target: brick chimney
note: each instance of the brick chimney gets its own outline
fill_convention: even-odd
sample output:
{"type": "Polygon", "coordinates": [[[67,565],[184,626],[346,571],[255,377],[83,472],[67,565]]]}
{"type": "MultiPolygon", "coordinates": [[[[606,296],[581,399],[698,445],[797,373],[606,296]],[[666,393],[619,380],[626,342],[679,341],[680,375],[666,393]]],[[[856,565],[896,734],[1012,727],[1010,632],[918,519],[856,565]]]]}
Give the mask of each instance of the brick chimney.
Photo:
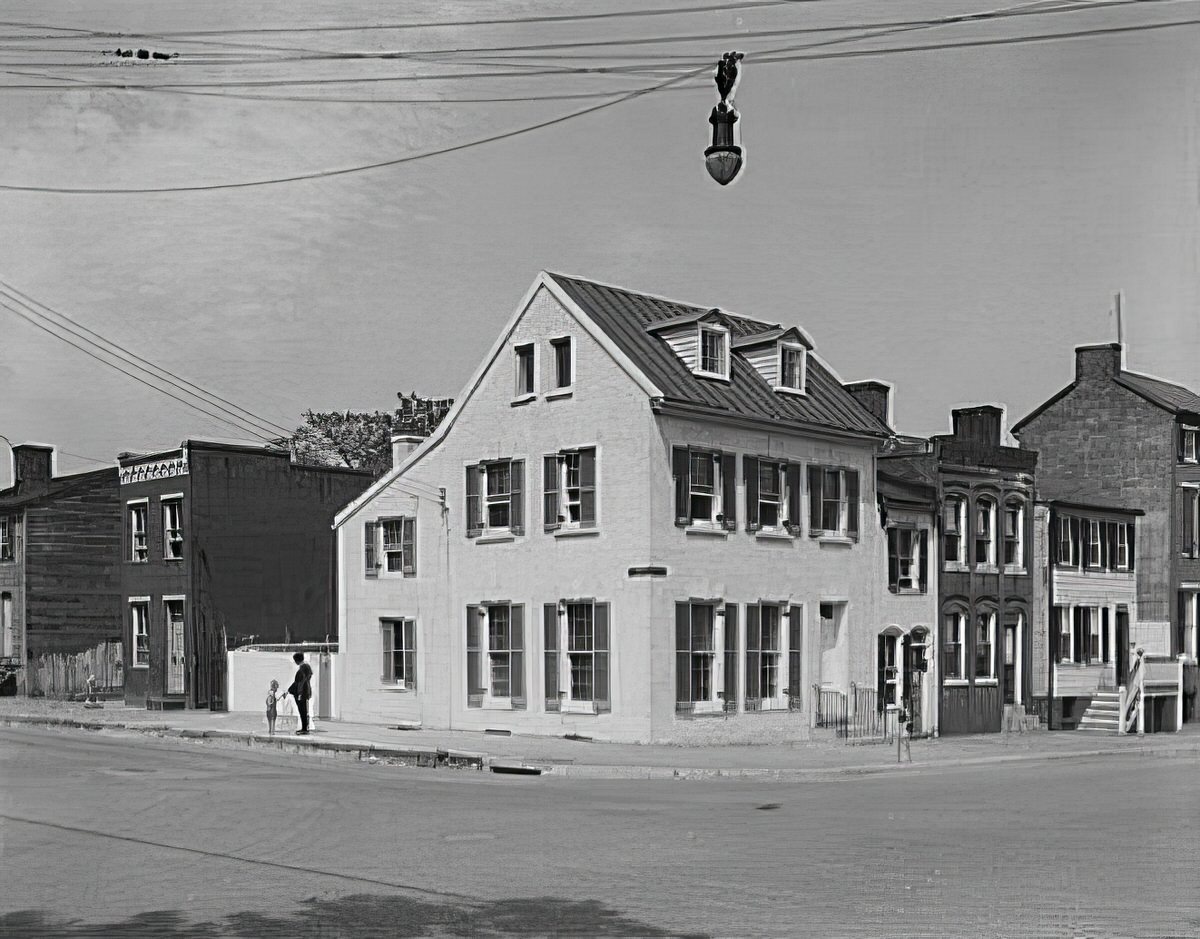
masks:
{"type": "Polygon", "coordinates": [[[392,462],[393,468],[398,466],[425,440],[424,436],[411,434],[401,434],[391,436],[392,454],[392,462]]]}
{"type": "Polygon", "coordinates": [[[13,481],[21,486],[23,494],[46,490],[53,476],[54,462],[54,447],[36,444],[22,444],[12,447],[13,471],[13,481]]]}
{"type": "Polygon", "coordinates": [[[1083,345],[1075,347],[1075,379],[1080,382],[1089,380],[1100,381],[1110,380],[1118,375],[1123,368],[1124,348],[1121,343],[1106,343],[1102,344],[1083,345]]]}
{"type": "Polygon", "coordinates": [[[983,405],[971,407],[952,409],[952,420],[953,436],[960,441],[971,441],[999,447],[1002,443],[1002,422],[1004,409],[994,405],[983,405]]]}
{"type": "Polygon", "coordinates": [[[882,382],[868,380],[843,384],[843,386],[857,401],[861,405],[885,424],[891,427],[891,387],[882,382]]]}

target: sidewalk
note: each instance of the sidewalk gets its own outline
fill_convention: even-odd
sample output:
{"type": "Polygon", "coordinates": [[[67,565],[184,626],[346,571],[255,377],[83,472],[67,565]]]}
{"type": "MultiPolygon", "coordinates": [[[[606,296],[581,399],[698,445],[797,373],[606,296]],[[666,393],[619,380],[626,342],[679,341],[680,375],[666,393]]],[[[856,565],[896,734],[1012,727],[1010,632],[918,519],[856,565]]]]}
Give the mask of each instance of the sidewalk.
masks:
{"type": "MultiPolygon", "coordinates": [[[[695,778],[742,777],[788,779],[910,770],[908,762],[897,768],[895,744],[848,745],[845,741],[825,740],[799,744],[696,746],[618,744],[529,736],[497,736],[476,732],[440,730],[401,731],[378,725],[322,720],[308,738],[281,731],[274,739],[267,737],[264,718],[259,714],[198,711],[149,711],[108,701],[102,709],[85,709],[80,703],[21,698],[0,698],[0,725],[37,724],[96,730],[119,730],[188,738],[225,746],[275,747],[291,752],[423,766],[456,765],[496,771],[540,771],[548,775],[596,778],[695,778]]],[[[1080,732],[997,734],[912,741],[912,769],[1114,755],[1200,757],[1200,727],[1191,724],[1183,732],[1124,737],[1080,732]]]]}

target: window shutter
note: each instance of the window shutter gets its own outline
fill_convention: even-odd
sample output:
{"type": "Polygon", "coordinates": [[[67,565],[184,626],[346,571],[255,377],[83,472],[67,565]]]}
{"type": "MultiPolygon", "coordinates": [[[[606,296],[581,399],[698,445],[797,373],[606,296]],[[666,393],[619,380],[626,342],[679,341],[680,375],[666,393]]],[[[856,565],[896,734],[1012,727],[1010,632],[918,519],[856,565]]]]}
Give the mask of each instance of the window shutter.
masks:
{"type": "Polygon", "coordinates": [[[594,704],[597,712],[605,712],[611,710],[609,659],[610,643],[609,603],[594,603],[594,650],[593,654],[594,670],[594,704]]]}
{"type": "Polygon", "coordinates": [[[417,689],[417,664],[416,660],[417,648],[416,620],[405,620],[403,626],[403,632],[405,639],[405,653],[406,665],[411,661],[411,667],[406,667],[406,680],[411,691],[417,689]]]}
{"type": "Polygon", "coordinates": [[[1135,552],[1134,548],[1136,523],[1127,523],[1128,539],[1128,565],[1130,570],[1134,570],[1135,566],[1135,552]]]}
{"type": "Polygon", "coordinates": [[[823,490],[822,486],[823,480],[822,467],[814,465],[808,465],[809,512],[810,516],[809,531],[810,537],[819,534],[822,530],[822,510],[823,490]]]}
{"type": "Polygon", "coordinates": [[[404,574],[415,574],[415,518],[403,518],[402,523],[402,570],[404,574]]]}
{"type": "Polygon", "coordinates": [[[677,602],[675,619],[676,627],[676,702],[681,703],[690,702],[690,604],[686,602],[677,602]]]}
{"type": "Polygon", "coordinates": [[[481,707],[485,690],[482,685],[482,663],[481,638],[483,623],[480,614],[481,607],[468,604],[466,617],[467,677],[467,707],[481,707]]]}
{"type": "Polygon", "coordinates": [[[858,540],[859,524],[859,473],[855,470],[845,470],[845,477],[847,488],[847,533],[853,540],[858,540]]]}
{"type": "Polygon", "coordinates": [[[479,485],[480,481],[479,465],[466,466],[466,531],[467,537],[476,537],[482,533],[482,520],[479,485]]]}
{"type": "Polygon", "coordinates": [[[1196,545],[1194,536],[1196,521],[1196,490],[1188,489],[1183,489],[1183,531],[1181,541],[1182,553],[1190,557],[1196,554],[1196,545]]]}
{"type": "Polygon", "coordinates": [[[756,603],[747,606],[745,696],[748,708],[757,708],[761,698],[760,677],[761,621],[760,608],[756,603]]]}
{"type": "Polygon", "coordinates": [[[895,528],[889,528],[887,532],[888,538],[888,588],[890,592],[896,593],[899,589],[899,531],[895,528]]]}
{"type": "Polygon", "coordinates": [[[1184,444],[1186,433],[1182,427],[1177,425],[1177,462],[1183,462],[1185,457],[1185,446],[1184,444]]]}
{"type": "Polygon", "coordinates": [[[584,527],[594,527],[596,523],[596,450],[591,448],[580,450],[580,482],[581,486],[580,503],[580,524],[584,527]]]}
{"type": "Polygon", "coordinates": [[[793,535],[798,535],[801,530],[801,467],[797,464],[788,464],[785,473],[787,492],[787,508],[788,532],[793,535]]]}
{"type": "Polygon", "coordinates": [[[510,690],[511,704],[514,709],[523,709],[527,706],[524,682],[524,646],[523,605],[513,604],[510,608],[510,690]]]}
{"type": "Polygon", "coordinates": [[[886,669],[886,637],[880,634],[877,638],[877,711],[882,712],[885,707],[886,669]]]}
{"type": "Polygon", "coordinates": [[[929,534],[928,530],[921,530],[918,542],[918,549],[919,553],[917,563],[919,579],[919,588],[922,593],[928,592],[928,538],[929,534]]]}
{"type": "Polygon", "coordinates": [[[743,475],[745,484],[746,512],[746,530],[751,532],[759,530],[759,516],[758,459],[748,455],[743,457],[743,475]]]}
{"type": "Polygon", "coordinates": [[[1091,525],[1086,519],[1079,521],[1080,533],[1081,561],[1081,566],[1086,568],[1090,563],[1091,525]]]}
{"type": "Polygon", "coordinates": [[[544,695],[545,711],[560,711],[559,685],[558,620],[556,603],[545,603],[543,607],[544,657],[544,695]]]}
{"type": "Polygon", "coordinates": [[[14,515],[11,522],[13,545],[13,556],[14,560],[23,563],[23,539],[24,517],[21,515],[14,515]]]}
{"type": "Polygon", "coordinates": [[[510,464],[510,478],[511,482],[510,503],[510,529],[513,534],[518,535],[524,534],[524,528],[523,473],[524,461],[514,459],[510,464]]]}
{"type": "Polygon", "coordinates": [[[364,526],[364,574],[369,577],[377,577],[379,564],[377,559],[378,545],[378,523],[374,521],[367,521],[364,526]]]}
{"type": "Polygon", "coordinates": [[[1068,523],[1071,545],[1072,566],[1083,567],[1083,560],[1080,521],[1077,517],[1070,517],[1068,523]]]}
{"type": "Polygon", "coordinates": [[[789,710],[800,710],[803,705],[802,645],[802,606],[794,605],[788,609],[788,638],[789,672],[788,676],[789,710]]]}
{"type": "Polygon", "coordinates": [[[554,531],[560,527],[559,514],[559,457],[555,454],[548,454],[543,457],[543,525],[544,531],[554,531]]]}
{"type": "Polygon", "coordinates": [[[735,531],[737,526],[736,473],[736,455],[731,453],[721,453],[720,458],[721,479],[723,492],[722,507],[722,525],[725,530],[735,531]]]}
{"type": "Polygon", "coordinates": [[[723,709],[727,712],[736,712],[738,703],[738,655],[739,637],[738,608],[737,604],[725,604],[724,661],[724,702],[723,709]]]}
{"type": "Polygon", "coordinates": [[[672,453],[672,463],[675,486],[675,524],[684,527],[690,523],[690,477],[689,454],[688,447],[674,447],[672,453]]]}
{"type": "Polygon", "coordinates": [[[382,635],[382,656],[381,683],[394,683],[394,627],[392,623],[383,623],[381,631],[382,635]]]}

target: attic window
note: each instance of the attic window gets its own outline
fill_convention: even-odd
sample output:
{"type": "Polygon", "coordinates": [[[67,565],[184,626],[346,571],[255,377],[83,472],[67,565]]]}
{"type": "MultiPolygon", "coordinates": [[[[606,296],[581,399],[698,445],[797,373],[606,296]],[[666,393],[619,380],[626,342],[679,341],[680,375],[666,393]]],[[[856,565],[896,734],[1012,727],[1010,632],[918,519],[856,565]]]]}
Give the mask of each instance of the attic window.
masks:
{"type": "Polygon", "coordinates": [[[725,327],[701,323],[699,327],[699,354],[696,374],[728,380],[729,376],[729,334],[725,327]]]}
{"type": "Polygon", "coordinates": [[[780,342],[779,347],[778,380],[775,390],[799,393],[803,394],[805,390],[806,372],[806,348],[800,344],[780,342]]]}

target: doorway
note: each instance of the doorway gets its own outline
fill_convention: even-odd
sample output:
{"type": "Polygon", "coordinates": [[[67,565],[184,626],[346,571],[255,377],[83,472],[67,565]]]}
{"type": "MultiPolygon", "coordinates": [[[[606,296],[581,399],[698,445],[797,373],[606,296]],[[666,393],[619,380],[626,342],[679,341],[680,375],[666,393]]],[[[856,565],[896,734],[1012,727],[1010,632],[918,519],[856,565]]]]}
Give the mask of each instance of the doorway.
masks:
{"type": "Polygon", "coordinates": [[[1018,686],[1019,676],[1018,666],[1020,634],[1020,626],[1018,622],[1006,622],[1004,626],[1003,653],[1003,684],[1004,704],[1011,705],[1019,703],[1020,697],[1018,686]]]}
{"type": "Polygon", "coordinates": [[[165,599],[167,643],[167,684],[166,693],[170,695],[181,695],[185,693],[184,675],[186,658],[185,647],[183,598],[165,599]]]}
{"type": "Polygon", "coordinates": [[[1115,664],[1115,684],[1119,687],[1125,685],[1128,677],[1129,655],[1129,613],[1126,607],[1118,606],[1116,612],[1115,631],[1116,635],[1115,664]]]}

